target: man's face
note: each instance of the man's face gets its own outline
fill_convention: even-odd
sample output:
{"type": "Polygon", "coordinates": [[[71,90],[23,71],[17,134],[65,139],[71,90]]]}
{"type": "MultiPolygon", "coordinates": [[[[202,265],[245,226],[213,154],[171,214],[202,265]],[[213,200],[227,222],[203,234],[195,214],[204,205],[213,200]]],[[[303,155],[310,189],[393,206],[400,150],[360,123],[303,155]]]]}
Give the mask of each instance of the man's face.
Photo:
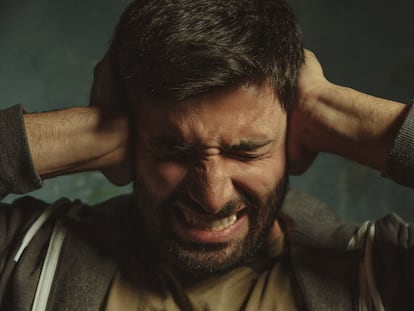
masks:
{"type": "Polygon", "coordinates": [[[182,270],[194,275],[203,275],[228,270],[254,254],[260,249],[273,223],[285,191],[286,141],[287,115],[271,91],[267,86],[249,86],[196,98],[181,104],[142,105],[137,109],[136,128],[136,196],[144,219],[145,229],[154,244],[166,257],[168,261],[182,270]]]}

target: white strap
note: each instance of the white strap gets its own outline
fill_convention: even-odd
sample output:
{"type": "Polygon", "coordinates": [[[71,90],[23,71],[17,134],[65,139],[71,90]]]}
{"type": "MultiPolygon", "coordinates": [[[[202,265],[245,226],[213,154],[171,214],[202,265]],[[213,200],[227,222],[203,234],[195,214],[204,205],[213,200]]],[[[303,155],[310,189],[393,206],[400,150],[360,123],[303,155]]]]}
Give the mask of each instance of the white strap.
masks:
{"type": "Polygon", "coordinates": [[[30,243],[34,236],[47,220],[51,217],[58,206],[52,206],[50,207],[45,209],[41,214],[31,226],[24,236],[20,245],[15,255],[14,260],[16,262],[20,261],[21,256],[23,253],[28,244],[30,243]]]}
{"type": "Polygon", "coordinates": [[[375,224],[370,222],[365,222],[354,235],[348,244],[348,249],[353,249],[364,248],[364,259],[359,268],[359,285],[360,289],[359,306],[359,311],[385,311],[374,277],[373,264],[373,243],[375,236],[375,224]]]}
{"type": "Polygon", "coordinates": [[[37,286],[34,300],[32,308],[32,311],[45,311],[46,309],[48,299],[54,277],[60,254],[67,230],[58,220],[53,230],[51,238],[49,244],[46,256],[44,260],[41,272],[39,281],[37,286]]]}

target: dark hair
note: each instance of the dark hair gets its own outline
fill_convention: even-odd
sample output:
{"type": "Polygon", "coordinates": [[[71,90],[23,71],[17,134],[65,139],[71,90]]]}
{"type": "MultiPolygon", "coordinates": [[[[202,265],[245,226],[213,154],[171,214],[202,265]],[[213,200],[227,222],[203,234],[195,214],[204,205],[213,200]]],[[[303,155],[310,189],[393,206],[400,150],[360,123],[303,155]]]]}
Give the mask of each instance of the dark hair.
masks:
{"type": "Polygon", "coordinates": [[[136,0],[127,7],[118,24],[111,47],[120,75],[124,82],[128,93],[134,100],[150,102],[165,101],[182,101],[191,97],[201,95],[218,89],[235,87],[245,84],[256,84],[268,82],[281,102],[284,108],[289,109],[294,104],[296,97],[296,81],[299,68],[303,61],[303,50],[300,29],[290,8],[284,0],[136,0]]]}

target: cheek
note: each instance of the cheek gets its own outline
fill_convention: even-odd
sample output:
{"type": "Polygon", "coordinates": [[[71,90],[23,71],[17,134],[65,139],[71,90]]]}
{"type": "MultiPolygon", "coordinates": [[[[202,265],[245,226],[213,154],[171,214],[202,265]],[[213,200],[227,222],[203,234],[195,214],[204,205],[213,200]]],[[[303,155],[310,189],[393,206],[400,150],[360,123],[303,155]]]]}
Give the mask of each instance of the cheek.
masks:
{"type": "Polygon", "coordinates": [[[187,173],[187,168],[183,165],[171,161],[159,162],[149,161],[145,163],[141,162],[137,163],[138,176],[142,179],[149,191],[154,194],[157,200],[162,201],[169,197],[183,182],[186,177],[187,173]]]}
{"type": "Polygon", "coordinates": [[[251,164],[238,171],[241,172],[233,177],[234,183],[257,198],[265,198],[276,186],[284,177],[286,170],[286,155],[283,147],[281,150],[274,153],[271,157],[261,160],[254,164],[251,164]]]}

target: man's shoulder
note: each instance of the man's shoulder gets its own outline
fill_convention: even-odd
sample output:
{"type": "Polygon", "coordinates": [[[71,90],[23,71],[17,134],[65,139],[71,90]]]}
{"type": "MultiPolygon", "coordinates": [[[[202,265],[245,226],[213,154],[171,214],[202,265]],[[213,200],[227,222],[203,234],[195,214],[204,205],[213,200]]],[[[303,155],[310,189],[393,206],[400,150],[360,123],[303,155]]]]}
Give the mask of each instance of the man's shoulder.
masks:
{"type": "Polygon", "coordinates": [[[353,234],[357,229],[356,225],[343,222],[337,216],[334,210],[324,203],[310,194],[294,189],[289,189],[286,195],[281,211],[290,221],[291,225],[288,226],[288,230],[289,238],[296,243],[312,245],[316,247],[345,248],[353,234]]]}
{"type": "Polygon", "coordinates": [[[77,214],[79,219],[99,222],[105,219],[105,221],[112,221],[126,214],[130,213],[134,206],[133,201],[134,203],[133,194],[126,194],[113,197],[104,201],[94,204],[88,204],[83,202],[79,200],[74,201],[73,205],[79,205],[79,212],[74,214],[77,214]]]}
{"type": "Polygon", "coordinates": [[[110,241],[117,241],[120,236],[124,231],[129,222],[134,219],[136,211],[133,202],[133,194],[128,195],[123,195],[114,197],[94,205],[86,204],[78,200],[74,201],[70,207],[64,220],[67,227],[69,227],[73,234],[80,235],[88,240],[95,240],[95,242],[104,241],[107,243],[110,241]]]}
{"type": "Polygon", "coordinates": [[[42,217],[46,219],[43,223],[42,227],[52,228],[57,221],[60,221],[67,229],[70,236],[78,237],[88,244],[93,244],[99,246],[106,247],[105,243],[113,243],[115,246],[121,238],[120,235],[125,227],[125,219],[133,217],[133,195],[122,195],[104,201],[94,205],[88,204],[77,199],[73,200],[66,198],[59,199],[52,203],[48,203],[40,199],[29,196],[24,196],[15,200],[10,204],[4,204],[0,210],[0,221],[8,227],[8,232],[1,234],[4,236],[14,236],[24,234],[29,228],[35,224],[36,220],[42,217]]]}

